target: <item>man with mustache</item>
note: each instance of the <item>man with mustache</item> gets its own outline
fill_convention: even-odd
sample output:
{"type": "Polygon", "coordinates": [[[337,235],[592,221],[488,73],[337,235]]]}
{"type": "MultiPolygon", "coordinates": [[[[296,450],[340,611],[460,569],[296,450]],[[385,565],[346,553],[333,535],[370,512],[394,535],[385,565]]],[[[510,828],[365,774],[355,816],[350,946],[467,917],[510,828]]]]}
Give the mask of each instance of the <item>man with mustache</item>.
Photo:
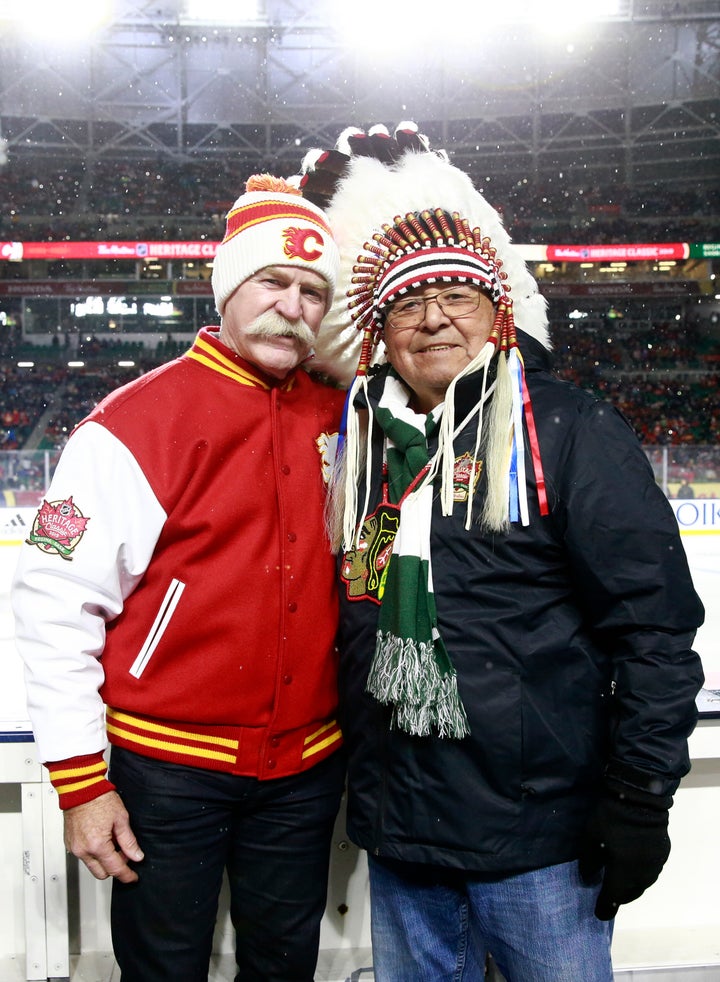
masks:
{"type": "Polygon", "coordinates": [[[101,880],[113,876],[112,939],[123,982],[206,981],[223,873],[228,873],[238,972],[244,982],[308,982],[313,978],[325,903],[330,840],[343,786],[342,736],[336,720],[336,619],[334,563],[322,526],[325,491],[344,396],[302,370],[334,292],[339,254],[322,212],[282,181],[265,175],[253,179],[228,214],[226,234],[216,253],[212,281],[221,327],[202,328],[188,353],[112,393],[73,431],[20,559],[13,594],[19,649],[26,662],[28,701],[40,758],[45,761],[65,815],[66,846],[101,880]],[[104,754],[108,741],[113,745],[109,773],[104,754]]]}

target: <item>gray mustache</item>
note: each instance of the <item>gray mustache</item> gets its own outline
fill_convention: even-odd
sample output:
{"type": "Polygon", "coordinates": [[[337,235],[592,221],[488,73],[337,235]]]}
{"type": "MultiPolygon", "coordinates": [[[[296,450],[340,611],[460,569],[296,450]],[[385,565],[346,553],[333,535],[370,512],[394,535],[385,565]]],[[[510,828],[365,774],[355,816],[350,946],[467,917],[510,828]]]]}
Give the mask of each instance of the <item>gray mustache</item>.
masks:
{"type": "Polygon", "coordinates": [[[268,338],[277,337],[289,337],[297,339],[307,347],[312,347],[315,339],[313,333],[304,320],[290,321],[278,314],[269,312],[259,317],[247,327],[246,333],[251,336],[268,338]]]}

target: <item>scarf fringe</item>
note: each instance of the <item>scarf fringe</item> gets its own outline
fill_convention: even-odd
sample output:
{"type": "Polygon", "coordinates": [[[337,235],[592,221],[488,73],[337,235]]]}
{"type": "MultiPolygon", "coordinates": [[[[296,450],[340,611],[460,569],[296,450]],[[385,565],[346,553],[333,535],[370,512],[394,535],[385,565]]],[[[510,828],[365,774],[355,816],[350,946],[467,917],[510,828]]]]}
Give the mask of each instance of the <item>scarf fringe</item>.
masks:
{"type": "Polygon", "coordinates": [[[367,691],[381,703],[393,705],[393,725],[412,735],[429,736],[435,730],[438,737],[460,739],[470,733],[467,716],[458,692],[456,672],[452,669],[443,674],[436,661],[433,641],[421,642],[378,631],[375,654],[366,686],[367,691]]]}

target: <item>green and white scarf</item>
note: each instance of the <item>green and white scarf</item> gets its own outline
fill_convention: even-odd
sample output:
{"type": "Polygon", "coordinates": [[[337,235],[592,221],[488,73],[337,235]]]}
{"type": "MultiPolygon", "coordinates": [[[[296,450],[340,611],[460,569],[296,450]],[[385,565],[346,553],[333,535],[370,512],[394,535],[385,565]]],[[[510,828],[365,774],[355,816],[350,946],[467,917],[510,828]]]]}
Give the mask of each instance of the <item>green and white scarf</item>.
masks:
{"type": "Polygon", "coordinates": [[[393,723],[406,732],[420,736],[435,734],[441,737],[461,738],[469,733],[467,717],[458,692],[456,673],[438,630],[433,587],[430,547],[430,535],[435,467],[428,450],[428,439],[438,427],[442,406],[427,416],[415,414],[407,405],[407,392],[396,377],[390,374],[375,412],[375,420],[385,434],[387,472],[390,501],[400,506],[400,519],[387,574],[380,610],[375,653],[366,688],[381,703],[394,705],[393,723]]]}

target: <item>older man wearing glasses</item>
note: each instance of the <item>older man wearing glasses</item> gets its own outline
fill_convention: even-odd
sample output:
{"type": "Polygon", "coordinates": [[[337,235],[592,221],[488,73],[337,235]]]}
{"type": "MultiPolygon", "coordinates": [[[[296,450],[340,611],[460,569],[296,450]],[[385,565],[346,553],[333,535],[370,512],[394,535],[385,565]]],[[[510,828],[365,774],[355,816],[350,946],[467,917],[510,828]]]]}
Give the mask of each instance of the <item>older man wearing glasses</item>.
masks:
{"type": "Polygon", "coordinates": [[[689,767],[687,749],[702,672],[691,644],[704,613],[691,581],[675,518],[629,425],[611,406],[551,374],[546,304],[496,213],[459,170],[429,151],[394,156],[386,150],[383,162],[367,153],[351,160],[326,213],[341,245],[340,295],[317,342],[318,359],[339,370],[363,338],[358,370],[350,381],[344,472],[334,491],[341,556],[340,681],[343,729],[349,751],[348,834],[369,854],[375,979],[379,982],[481,981],[489,951],[509,982],[612,982],[611,939],[614,914],[655,882],[669,853],[668,814],[678,783],[689,767]]]}

